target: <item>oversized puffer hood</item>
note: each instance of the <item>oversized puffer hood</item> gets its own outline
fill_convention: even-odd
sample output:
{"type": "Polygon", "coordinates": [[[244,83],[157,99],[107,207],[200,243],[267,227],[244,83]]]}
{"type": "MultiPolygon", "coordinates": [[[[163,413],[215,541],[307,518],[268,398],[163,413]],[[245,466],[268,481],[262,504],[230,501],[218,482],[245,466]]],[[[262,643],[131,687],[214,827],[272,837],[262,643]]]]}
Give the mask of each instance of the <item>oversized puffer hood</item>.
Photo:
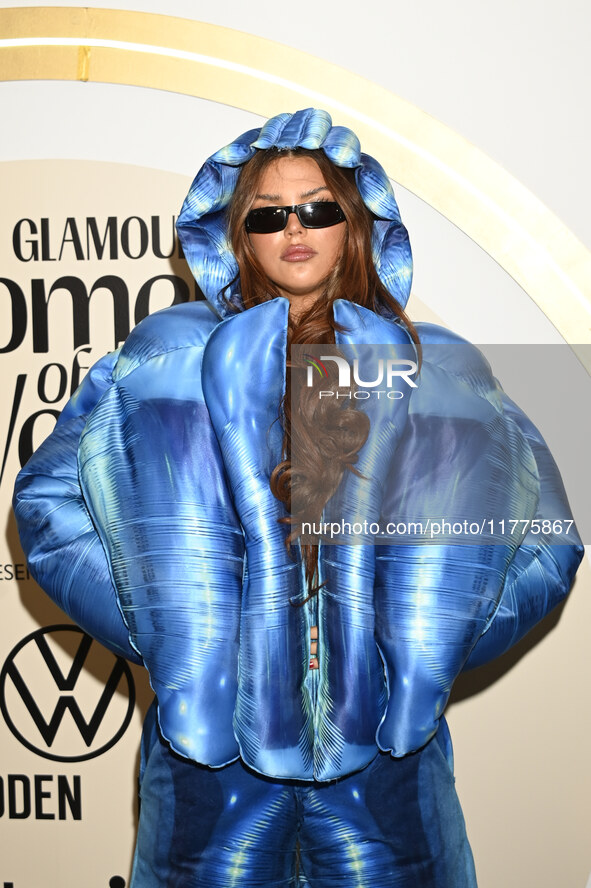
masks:
{"type": "Polygon", "coordinates": [[[242,165],[252,158],[257,150],[302,148],[314,150],[321,149],[335,165],[355,169],[356,182],[364,202],[375,218],[373,228],[373,258],[380,280],[403,309],[410,294],[412,275],[412,258],[408,234],[403,224],[390,182],[383,168],[374,158],[361,152],[358,137],[348,128],[333,125],[328,112],[315,109],[304,109],[293,114],[285,113],[272,118],[260,129],[250,130],[211,156],[197,174],[185,199],[177,224],[178,234],[191,271],[209,303],[223,317],[231,311],[227,300],[237,307],[242,307],[239,282],[233,283],[229,291],[223,292],[237,277],[238,267],[227,237],[227,210],[233,195],[242,165]]]}

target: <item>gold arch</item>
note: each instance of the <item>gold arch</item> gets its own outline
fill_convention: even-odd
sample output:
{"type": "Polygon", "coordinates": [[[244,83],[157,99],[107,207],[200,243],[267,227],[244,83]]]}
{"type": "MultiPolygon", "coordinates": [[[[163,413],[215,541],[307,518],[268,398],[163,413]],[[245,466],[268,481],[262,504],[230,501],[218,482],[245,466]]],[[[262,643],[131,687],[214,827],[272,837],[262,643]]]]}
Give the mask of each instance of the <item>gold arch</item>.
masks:
{"type": "Polygon", "coordinates": [[[223,27],[172,17],[132,11],[66,7],[30,7],[0,11],[0,80],[58,79],[115,83],[168,90],[238,107],[266,117],[308,105],[323,107],[357,132],[366,151],[379,157],[393,178],[435,208],[490,254],[532,298],[569,343],[591,343],[591,253],[540,201],[492,160],[441,123],[380,86],[321,59],[265,39],[223,27]],[[284,73],[296,71],[294,80],[284,73]]]}

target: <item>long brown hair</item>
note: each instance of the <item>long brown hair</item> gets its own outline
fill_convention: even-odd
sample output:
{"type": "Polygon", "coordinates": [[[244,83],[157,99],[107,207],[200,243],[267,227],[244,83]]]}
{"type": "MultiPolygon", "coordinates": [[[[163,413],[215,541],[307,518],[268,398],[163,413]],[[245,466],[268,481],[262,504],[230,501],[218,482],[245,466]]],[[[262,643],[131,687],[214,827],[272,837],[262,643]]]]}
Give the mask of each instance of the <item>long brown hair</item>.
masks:
{"type": "MultiPolygon", "coordinates": [[[[375,311],[383,311],[400,319],[418,346],[418,335],[410,320],[379,279],[372,257],[372,215],[365,205],[356,184],[354,170],[335,166],[322,151],[297,148],[292,150],[260,150],[243,166],[228,214],[228,234],[238,265],[240,294],[245,309],[282,295],[259,265],[246,230],[245,219],[254,203],[264,171],[282,157],[309,157],[317,164],[334,199],[341,206],[347,222],[342,253],[337,263],[326,279],[323,296],[294,321],[290,312],[287,346],[288,350],[286,395],[280,409],[284,432],[282,459],[271,474],[270,485],[272,492],[285,506],[290,516],[283,520],[292,526],[285,542],[288,547],[297,539],[304,516],[299,508],[296,514],[292,513],[292,485],[298,484],[298,503],[306,503],[305,520],[319,522],[326,503],[337,489],[346,470],[355,472],[357,456],[369,433],[369,420],[365,414],[355,409],[354,399],[318,399],[313,390],[299,385],[299,403],[292,405],[290,395],[291,373],[299,371],[290,362],[290,346],[298,344],[334,344],[337,325],[332,311],[335,299],[343,298],[375,311]],[[292,466],[292,451],[298,454],[297,473],[292,466]]],[[[301,545],[309,596],[318,590],[318,545],[301,545]]]]}

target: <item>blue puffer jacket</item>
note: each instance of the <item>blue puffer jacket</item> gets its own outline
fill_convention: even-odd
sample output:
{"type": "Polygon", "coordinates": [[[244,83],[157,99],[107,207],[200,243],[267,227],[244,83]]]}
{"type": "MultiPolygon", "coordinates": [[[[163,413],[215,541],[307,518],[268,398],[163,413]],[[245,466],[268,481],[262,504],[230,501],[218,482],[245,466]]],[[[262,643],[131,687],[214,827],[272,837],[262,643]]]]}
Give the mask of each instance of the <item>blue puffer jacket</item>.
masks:
{"type": "MultiPolygon", "coordinates": [[[[97,363],[63,412],[56,429],[19,474],[14,506],[30,569],[39,583],[77,623],[113,650],[146,665],[158,700],[161,731],[178,753],[210,766],[222,766],[240,756],[250,767],[270,777],[329,780],[364,767],[381,748],[399,757],[423,746],[434,734],[458,672],[502,653],[562,599],[568,590],[582,554],[556,466],[538,432],[498,387],[481,353],[451,333],[429,325],[418,325],[424,356],[418,382],[395,401],[369,397],[358,405],[370,415],[371,433],[359,456],[360,476],[348,473],[324,512],[324,521],[396,526],[374,546],[350,539],[339,545],[319,544],[320,593],[302,607],[306,596],[300,558],[284,546],[283,506],[270,493],[269,476],[280,460],[282,432],[277,416],[285,385],[288,302],[281,298],[230,316],[218,293],[235,278],[234,260],[225,241],[224,215],[241,166],[258,148],[303,146],[324,149],[333,162],[355,168],[359,190],[376,216],[374,243],[377,269],[389,290],[404,305],[410,288],[411,253],[387,177],[375,161],[361,154],[354,134],[332,125],[324,112],[307,111],[278,117],[214,155],[196,177],[178,224],[187,258],[210,303],[182,304],[149,317],[134,330],[121,350],[97,363]],[[309,670],[310,625],[318,625],[319,670],[309,670]],[[457,537],[450,525],[466,521],[480,530],[475,538],[457,537]]],[[[341,300],[335,306],[340,353],[363,364],[379,344],[393,360],[409,361],[415,350],[403,325],[341,300]]],[[[239,303],[239,283],[230,286],[231,300],[239,303]]]]}

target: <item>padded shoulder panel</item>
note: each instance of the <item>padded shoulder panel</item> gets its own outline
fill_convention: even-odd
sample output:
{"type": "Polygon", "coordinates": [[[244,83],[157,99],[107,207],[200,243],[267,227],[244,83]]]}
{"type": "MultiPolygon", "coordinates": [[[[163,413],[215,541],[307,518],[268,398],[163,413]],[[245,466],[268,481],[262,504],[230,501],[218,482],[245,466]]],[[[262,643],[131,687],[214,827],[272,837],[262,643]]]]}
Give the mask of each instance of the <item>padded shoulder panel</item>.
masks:
{"type": "Polygon", "coordinates": [[[203,347],[212,331],[221,319],[206,302],[192,302],[179,304],[150,315],[134,328],[124,345],[113,373],[114,380],[122,379],[139,366],[152,358],[165,354],[173,350],[196,346],[203,347]]]}

